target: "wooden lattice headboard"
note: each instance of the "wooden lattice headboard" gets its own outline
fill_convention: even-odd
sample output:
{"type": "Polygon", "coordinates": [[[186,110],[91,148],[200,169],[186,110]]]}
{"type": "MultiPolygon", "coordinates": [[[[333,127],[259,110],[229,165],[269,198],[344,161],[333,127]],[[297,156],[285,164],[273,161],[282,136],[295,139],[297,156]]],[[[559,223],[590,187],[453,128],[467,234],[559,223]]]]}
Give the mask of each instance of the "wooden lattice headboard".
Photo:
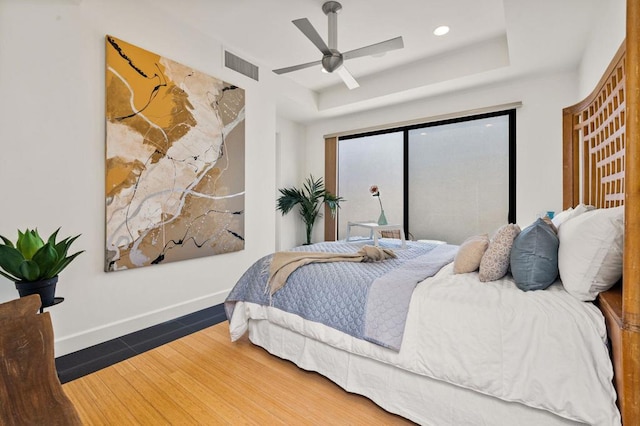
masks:
{"type": "Polygon", "coordinates": [[[615,207],[624,204],[624,191],[625,169],[624,160],[626,140],[625,133],[625,44],[623,43],[595,90],[584,101],[563,110],[564,152],[564,208],[574,206],[581,202],[600,208],[615,207]]]}
{"type": "Polygon", "coordinates": [[[625,219],[623,269],[623,279],[621,284],[599,295],[598,304],[605,318],[612,348],[612,358],[614,366],[616,391],[624,425],[640,425],[640,2],[636,0],[627,0],[626,40],[620,48],[594,92],[583,101],[563,110],[563,202],[565,209],[581,202],[601,208],[606,208],[624,205],[625,219]]]}

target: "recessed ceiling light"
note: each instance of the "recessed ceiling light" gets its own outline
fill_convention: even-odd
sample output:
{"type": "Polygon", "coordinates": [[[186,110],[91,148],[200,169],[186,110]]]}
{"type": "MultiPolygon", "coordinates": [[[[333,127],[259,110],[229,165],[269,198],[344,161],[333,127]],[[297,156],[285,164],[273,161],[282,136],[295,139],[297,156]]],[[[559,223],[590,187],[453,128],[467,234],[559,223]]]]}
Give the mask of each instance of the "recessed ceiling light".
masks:
{"type": "Polygon", "coordinates": [[[433,31],[434,35],[439,36],[440,36],[444,35],[448,33],[450,29],[448,26],[439,26],[433,31]]]}

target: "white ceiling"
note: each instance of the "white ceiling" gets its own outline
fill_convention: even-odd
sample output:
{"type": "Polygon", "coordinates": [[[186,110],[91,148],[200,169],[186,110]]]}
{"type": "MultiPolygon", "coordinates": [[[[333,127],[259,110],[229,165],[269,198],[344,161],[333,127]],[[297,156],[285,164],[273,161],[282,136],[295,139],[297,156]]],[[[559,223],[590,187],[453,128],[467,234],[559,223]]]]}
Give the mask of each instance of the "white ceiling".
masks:
{"type": "Polygon", "coordinates": [[[589,28],[608,2],[601,0],[395,0],[340,0],[343,8],[338,15],[338,49],[343,52],[399,36],[403,36],[405,48],[377,57],[363,57],[346,61],[345,65],[362,86],[349,92],[337,74],[322,73],[319,66],[278,76],[270,70],[321,59],[321,53],[290,21],[306,17],[326,41],[328,19],[321,9],[324,0],[154,0],[153,5],[164,9],[176,19],[222,42],[230,51],[260,66],[260,79],[269,78],[290,89],[302,90],[299,86],[309,89],[311,102],[306,109],[297,104],[292,106],[284,98],[278,103],[279,113],[303,121],[361,110],[432,94],[545,71],[576,67],[589,37],[589,28]],[[433,30],[440,25],[449,25],[452,31],[442,37],[433,36],[433,30]]]}

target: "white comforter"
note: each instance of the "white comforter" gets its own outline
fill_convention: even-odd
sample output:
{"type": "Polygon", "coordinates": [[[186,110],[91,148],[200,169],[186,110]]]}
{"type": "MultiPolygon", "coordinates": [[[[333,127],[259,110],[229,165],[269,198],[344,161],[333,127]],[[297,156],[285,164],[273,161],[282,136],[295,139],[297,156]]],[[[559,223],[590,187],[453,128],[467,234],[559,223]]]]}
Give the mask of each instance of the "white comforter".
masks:
{"type": "Polygon", "coordinates": [[[230,322],[231,336],[234,341],[246,332],[248,318],[266,319],[297,332],[341,349],[378,360],[418,374],[441,380],[499,398],[550,411],[562,417],[594,425],[621,425],[620,416],[615,404],[616,398],[612,383],[613,372],[606,344],[606,330],[601,312],[591,303],[580,302],[564,291],[559,281],[545,291],[521,292],[510,278],[488,283],[480,283],[476,273],[453,275],[451,263],[433,277],[419,284],[412,297],[402,347],[399,353],[351,337],[322,325],[276,309],[247,303],[239,303],[230,322]]]}

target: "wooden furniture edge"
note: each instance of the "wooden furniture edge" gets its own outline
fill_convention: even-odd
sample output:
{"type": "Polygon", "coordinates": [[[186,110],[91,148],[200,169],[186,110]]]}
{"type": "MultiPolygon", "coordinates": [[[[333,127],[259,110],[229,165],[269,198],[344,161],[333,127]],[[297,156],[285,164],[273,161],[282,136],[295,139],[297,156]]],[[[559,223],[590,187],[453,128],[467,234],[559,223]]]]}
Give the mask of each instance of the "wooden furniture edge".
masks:
{"type": "Polygon", "coordinates": [[[609,339],[614,371],[614,382],[616,389],[623,389],[624,384],[623,380],[622,363],[622,340],[621,336],[622,330],[622,285],[618,284],[613,288],[608,291],[604,292],[599,295],[597,303],[605,319],[609,339]]]}
{"type": "Polygon", "coordinates": [[[54,356],[54,333],[49,312],[38,314],[41,303],[39,295],[31,295],[0,304],[0,322],[2,330],[0,350],[0,395],[2,402],[0,413],[0,424],[7,426],[29,424],[63,425],[67,426],[83,424],[73,404],[63,390],[56,371],[54,356]]]}
{"type": "Polygon", "coordinates": [[[622,363],[622,396],[620,403],[623,424],[630,425],[640,424],[640,223],[640,20],[640,2],[636,0],[627,0],[626,45],[626,66],[625,70],[626,92],[626,121],[625,184],[625,227],[623,269],[621,349],[622,363]]]}
{"type": "Polygon", "coordinates": [[[14,317],[19,317],[34,314],[38,311],[41,305],[41,301],[39,295],[30,295],[3,303],[0,304],[0,320],[6,319],[14,317]]]}
{"type": "MultiPolygon", "coordinates": [[[[325,189],[331,193],[337,195],[338,176],[337,175],[338,137],[326,137],[325,142],[325,189]]],[[[337,219],[331,215],[330,209],[325,204],[324,211],[324,241],[333,241],[337,240],[337,219]]]]}

